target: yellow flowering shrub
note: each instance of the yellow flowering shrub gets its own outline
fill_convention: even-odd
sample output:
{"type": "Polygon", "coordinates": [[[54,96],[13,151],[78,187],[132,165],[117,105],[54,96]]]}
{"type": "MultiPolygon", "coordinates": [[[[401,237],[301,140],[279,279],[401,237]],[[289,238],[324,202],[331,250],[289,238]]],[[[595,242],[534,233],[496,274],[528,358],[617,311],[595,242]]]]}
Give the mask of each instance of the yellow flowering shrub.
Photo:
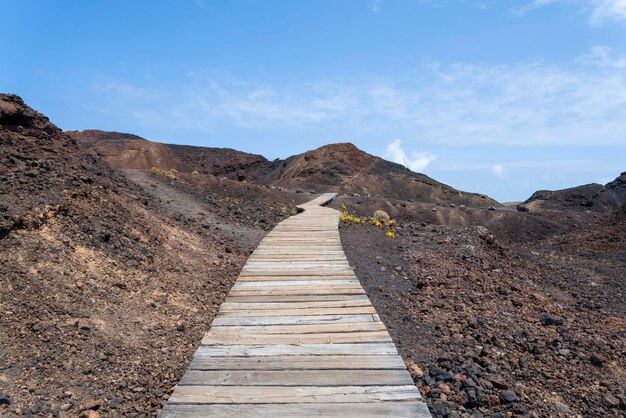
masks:
{"type": "MultiPolygon", "coordinates": [[[[396,228],[395,229],[396,221],[394,220],[390,220],[386,222],[382,222],[375,218],[369,218],[365,216],[358,216],[350,214],[344,210],[340,212],[340,220],[344,222],[350,222],[356,224],[369,225],[386,230],[385,235],[390,238],[395,238],[395,234],[396,228]]],[[[345,205],[342,204],[341,207],[345,210],[345,205]]]]}

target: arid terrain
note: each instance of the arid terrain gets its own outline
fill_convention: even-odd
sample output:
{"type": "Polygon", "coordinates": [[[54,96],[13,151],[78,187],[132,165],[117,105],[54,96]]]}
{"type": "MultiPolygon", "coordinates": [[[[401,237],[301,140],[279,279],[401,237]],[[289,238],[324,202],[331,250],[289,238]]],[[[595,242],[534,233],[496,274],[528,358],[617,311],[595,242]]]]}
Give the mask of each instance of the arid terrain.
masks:
{"type": "Polygon", "coordinates": [[[559,191],[539,191],[517,208],[505,206],[486,196],[460,191],[398,165],[362,152],[352,144],[333,144],[282,160],[269,161],[263,157],[233,150],[161,144],[134,135],[100,131],[63,132],[15,95],[0,96],[0,416],[148,417],[157,414],[183,373],[200,340],[251,251],[275,224],[296,212],[296,204],[312,199],[317,192],[336,191],[340,195],[330,205],[345,214],[339,228],[346,254],[390,332],[434,417],[621,417],[626,412],[626,172],[604,186],[595,184],[559,191]],[[378,226],[362,220],[383,209],[395,221],[378,226]]]}

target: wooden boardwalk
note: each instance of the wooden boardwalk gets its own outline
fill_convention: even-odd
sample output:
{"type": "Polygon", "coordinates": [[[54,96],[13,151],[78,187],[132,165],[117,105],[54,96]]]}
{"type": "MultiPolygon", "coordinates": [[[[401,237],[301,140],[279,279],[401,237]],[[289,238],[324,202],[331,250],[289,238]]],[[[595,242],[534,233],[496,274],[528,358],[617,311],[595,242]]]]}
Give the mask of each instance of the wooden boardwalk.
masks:
{"type": "Polygon", "coordinates": [[[347,261],[342,248],[338,231],[339,211],[320,206],[333,199],[334,194],[325,194],[301,206],[303,212],[280,223],[266,237],[250,257],[196,353],[188,369],[160,414],[162,418],[185,417],[285,417],[335,416],[348,417],[430,417],[428,410],[412,380],[388,333],[347,261]]]}

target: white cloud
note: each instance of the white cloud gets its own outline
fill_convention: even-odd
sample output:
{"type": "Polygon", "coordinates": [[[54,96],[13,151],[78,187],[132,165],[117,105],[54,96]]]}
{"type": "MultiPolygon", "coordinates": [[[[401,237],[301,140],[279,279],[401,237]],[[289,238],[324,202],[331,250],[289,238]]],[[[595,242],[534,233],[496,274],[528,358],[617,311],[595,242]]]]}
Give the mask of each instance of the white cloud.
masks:
{"type": "Polygon", "coordinates": [[[428,165],[436,160],[436,156],[429,153],[420,153],[413,151],[409,158],[402,147],[402,141],[397,139],[388,144],[383,154],[385,158],[386,158],[393,162],[403,165],[413,171],[418,172],[425,170],[428,165]]]}
{"type": "Polygon", "coordinates": [[[626,58],[605,47],[595,47],[569,64],[559,65],[537,60],[508,65],[488,65],[469,63],[445,65],[429,61],[415,71],[393,79],[356,77],[344,79],[293,82],[241,79],[228,74],[207,72],[191,74],[176,83],[149,81],[133,84],[103,77],[93,84],[93,92],[101,113],[125,118],[132,129],[175,133],[182,136],[199,132],[248,131],[250,135],[283,133],[332,138],[347,137],[357,138],[405,137],[418,138],[421,143],[531,146],[536,145],[601,145],[626,146],[626,58]]]}
{"type": "Polygon", "coordinates": [[[611,48],[601,46],[597,46],[592,48],[589,52],[578,57],[577,61],[582,64],[604,68],[606,70],[615,70],[626,69],[626,57],[622,57],[616,56],[611,48]]]}
{"type": "Polygon", "coordinates": [[[608,21],[622,21],[626,20],[626,0],[600,0],[595,2],[594,0],[595,6],[591,15],[590,20],[594,25],[600,25],[608,21]]]}
{"type": "Polygon", "coordinates": [[[501,164],[497,164],[492,166],[492,171],[493,175],[497,177],[502,178],[504,177],[504,166],[501,164]]]}
{"type": "Polygon", "coordinates": [[[602,25],[608,22],[615,21],[626,21],[626,0],[533,0],[512,8],[513,13],[520,16],[523,16],[532,11],[540,8],[558,3],[565,4],[569,4],[579,8],[581,12],[589,15],[589,22],[596,26],[602,25]]]}
{"type": "Polygon", "coordinates": [[[513,7],[513,13],[519,16],[523,16],[532,11],[539,8],[555,3],[564,1],[562,0],[534,0],[524,4],[520,6],[513,7]]]}

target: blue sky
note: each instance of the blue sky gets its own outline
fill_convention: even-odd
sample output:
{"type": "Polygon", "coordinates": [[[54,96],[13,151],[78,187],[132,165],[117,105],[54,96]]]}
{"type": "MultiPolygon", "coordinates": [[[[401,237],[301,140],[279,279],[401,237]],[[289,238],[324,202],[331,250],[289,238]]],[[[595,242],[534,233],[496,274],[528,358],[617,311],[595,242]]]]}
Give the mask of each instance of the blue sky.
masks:
{"type": "Polygon", "coordinates": [[[17,93],[64,130],[93,128],[129,132],[163,142],[235,148],[277,159],[333,142],[350,141],[366,151],[393,160],[460,189],[485,193],[501,201],[526,199],[534,190],[563,188],[590,182],[607,182],[626,169],[626,0],[406,0],[266,1],[156,0],[144,1],[0,0],[2,61],[0,65],[0,91],[17,93]]]}

